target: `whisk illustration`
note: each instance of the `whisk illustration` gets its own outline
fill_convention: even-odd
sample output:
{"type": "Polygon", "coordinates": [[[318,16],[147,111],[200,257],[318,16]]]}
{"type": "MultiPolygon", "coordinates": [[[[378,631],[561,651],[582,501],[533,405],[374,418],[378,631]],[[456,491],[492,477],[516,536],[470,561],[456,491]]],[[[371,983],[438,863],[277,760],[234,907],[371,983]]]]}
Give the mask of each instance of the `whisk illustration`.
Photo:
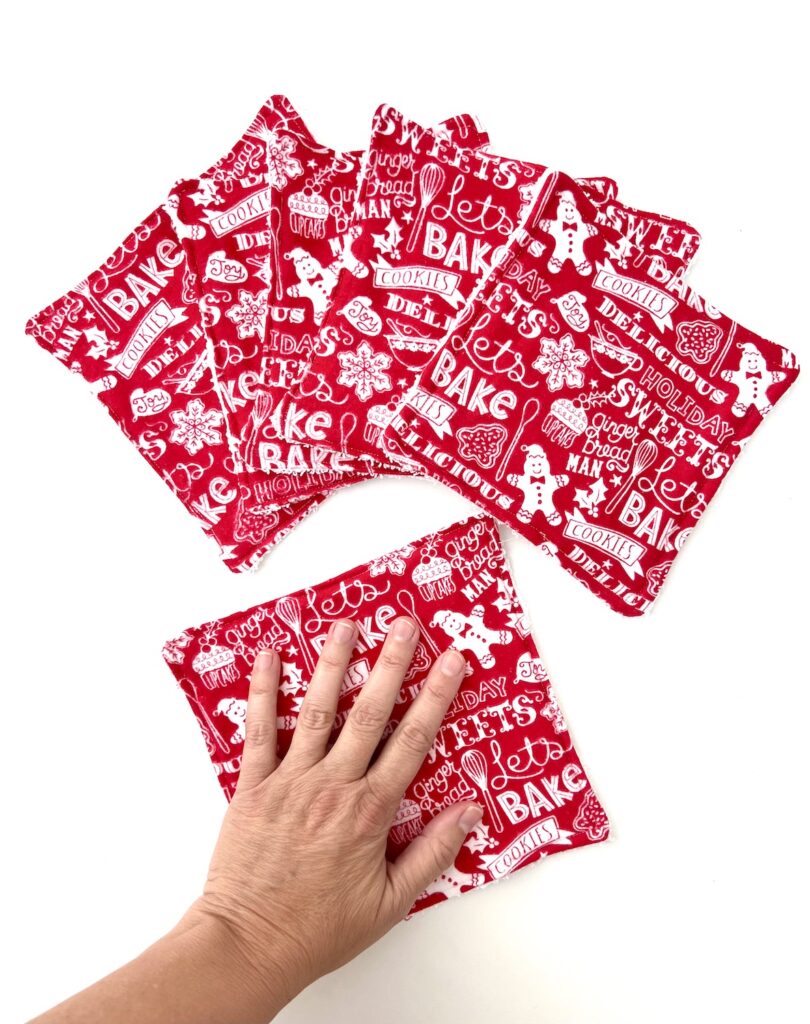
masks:
{"type": "Polygon", "coordinates": [[[299,637],[302,654],[309,674],[314,673],[314,664],[306,642],[301,630],[301,610],[297,599],[290,597],[284,597],[277,601],[275,611],[279,618],[290,627],[293,636],[299,637]]]}
{"type": "Polygon", "coordinates": [[[90,307],[99,315],[110,330],[116,333],[120,330],[118,326],[91,291],[88,280],[84,279],[77,284],[73,290],[80,293],[90,307]]]}
{"type": "Polygon", "coordinates": [[[420,203],[418,212],[411,228],[406,248],[406,252],[412,252],[418,240],[428,208],[436,197],[445,179],[445,172],[439,164],[428,163],[421,170],[419,176],[420,203]]]}
{"type": "Polygon", "coordinates": [[[245,450],[246,461],[252,466],[261,428],[263,424],[272,410],[273,400],[267,392],[260,392],[256,398],[251,417],[250,435],[245,450]]]}
{"type": "Polygon", "coordinates": [[[612,513],[625,496],[633,483],[655,460],[658,450],[656,443],[648,439],[643,439],[639,443],[635,451],[630,473],[625,481],[604,509],[608,513],[612,513]]]}
{"type": "Polygon", "coordinates": [[[473,783],[484,801],[496,831],[503,832],[503,823],[498,809],[489,791],[487,766],[482,754],[476,750],[466,750],[461,755],[461,767],[473,783]]]}

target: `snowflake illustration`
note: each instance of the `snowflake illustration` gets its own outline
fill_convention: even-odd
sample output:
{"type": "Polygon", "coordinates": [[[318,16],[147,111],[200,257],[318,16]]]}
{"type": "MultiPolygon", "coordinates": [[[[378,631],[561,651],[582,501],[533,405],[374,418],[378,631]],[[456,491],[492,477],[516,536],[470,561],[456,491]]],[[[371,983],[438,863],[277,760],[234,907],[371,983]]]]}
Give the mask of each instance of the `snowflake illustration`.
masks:
{"type": "Polygon", "coordinates": [[[288,180],[301,174],[303,169],[299,161],[291,155],[296,145],[291,138],[285,136],[280,138],[273,133],[269,133],[267,142],[268,178],[271,185],[277,188],[282,188],[287,184],[288,180]]]}
{"type": "Polygon", "coordinates": [[[350,386],[354,385],[358,398],[363,401],[370,399],[375,391],[389,391],[392,387],[391,379],[384,371],[390,367],[393,358],[383,353],[374,353],[368,343],[364,342],[358,346],[356,353],[350,352],[339,353],[338,359],[342,368],[338,377],[338,383],[350,386]]]}
{"type": "Polygon", "coordinates": [[[373,560],[369,564],[371,576],[377,576],[387,572],[400,576],[404,574],[407,566],[405,560],[413,553],[414,549],[410,544],[381,556],[373,560]]]}
{"type": "Polygon", "coordinates": [[[184,446],[190,455],[194,455],[206,445],[217,445],[222,443],[222,435],[219,430],[223,422],[223,414],[218,411],[205,409],[202,400],[194,399],[189,401],[185,411],[175,409],[169,413],[175,426],[170,436],[172,442],[184,446]]]}
{"type": "Polygon", "coordinates": [[[584,376],[581,369],[588,361],[588,356],[584,351],[576,349],[571,334],[567,334],[557,341],[547,338],[541,339],[541,353],[531,365],[547,375],[547,383],[550,391],[558,391],[565,385],[572,387],[581,387],[584,383],[584,376]]]}
{"type": "Polygon", "coordinates": [[[237,326],[238,338],[245,339],[253,335],[259,338],[263,338],[268,305],[268,298],[269,290],[265,289],[254,294],[247,290],[239,289],[239,303],[226,309],[226,316],[237,326]]]}

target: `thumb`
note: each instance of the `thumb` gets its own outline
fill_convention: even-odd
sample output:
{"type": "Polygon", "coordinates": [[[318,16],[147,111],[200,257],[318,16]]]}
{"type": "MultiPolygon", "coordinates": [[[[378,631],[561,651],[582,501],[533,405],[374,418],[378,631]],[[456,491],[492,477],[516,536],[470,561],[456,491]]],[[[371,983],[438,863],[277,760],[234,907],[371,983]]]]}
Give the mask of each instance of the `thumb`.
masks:
{"type": "Polygon", "coordinates": [[[466,837],[482,819],[482,809],[476,803],[462,802],[445,808],[429,822],[421,834],[417,836],[390,867],[389,875],[398,916],[404,916],[427,886],[452,865],[466,837]]]}

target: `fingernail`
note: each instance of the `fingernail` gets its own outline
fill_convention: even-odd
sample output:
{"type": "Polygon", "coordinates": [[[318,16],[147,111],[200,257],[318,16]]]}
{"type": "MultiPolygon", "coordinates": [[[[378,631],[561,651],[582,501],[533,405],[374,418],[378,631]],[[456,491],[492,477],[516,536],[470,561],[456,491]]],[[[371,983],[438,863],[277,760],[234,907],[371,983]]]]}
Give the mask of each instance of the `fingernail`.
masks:
{"type": "Polygon", "coordinates": [[[463,670],[466,663],[464,658],[458,651],[452,650],[448,650],[443,653],[440,659],[440,667],[442,672],[449,676],[456,676],[463,670]]]}
{"type": "Polygon", "coordinates": [[[339,644],[346,644],[352,641],[354,637],[354,628],[353,624],[344,620],[334,622],[330,628],[330,635],[333,641],[339,644]]]}
{"type": "Polygon", "coordinates": [[[483,816],[483,809],[476,804],[467,808],[460,817],[458,822],[459,826],[466,834],[473,830],[480,822],[483,816]]]}
{"type": "Polygon", "coordinates": [[[273,667],[274,661],[277,653],[271,649],[265,649],[259,651],[257,655],[255,664],[257,669],[262,670],[267,670],[273,667]]]}
{"type": "Polygon", "coordinates": [[[406,618],[398,618],[394,623],[391,632],[392,637],[397,640],[404,641],[410,640],[414,636],[416,629],[415,624],[410,620],[406,618]]]}

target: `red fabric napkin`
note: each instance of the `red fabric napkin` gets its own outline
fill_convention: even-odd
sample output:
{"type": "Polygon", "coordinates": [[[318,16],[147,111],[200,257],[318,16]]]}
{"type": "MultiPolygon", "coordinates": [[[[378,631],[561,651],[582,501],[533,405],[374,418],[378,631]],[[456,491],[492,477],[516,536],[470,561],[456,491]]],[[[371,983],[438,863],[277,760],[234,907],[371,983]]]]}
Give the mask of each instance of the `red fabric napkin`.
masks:
{"type": "MultiPolygon", "coordinates": [[[[208,356],[199,311],[189,288],[189,273],[168,212],[161,207],[148,216],[99,269],[28,322],[26,332],[71,369],[84,377],[122,431],[219,545],[227,566],[236,572],[248,569],[322,498],[312,495],[313,483],[291,475],[248,479],[234,463],[227,441],[223,412],[208,356]]],[[[324,477],[322,483],[336,485],[343,477],[324,477]]]]}
{"type": "MultiPolygon", "coordinates": [[[[366,274],[342,272],[309,365],[295,391],[299,409],[311,413],[336,410],[324,430],[323,444],[356,454],[379,455],[383,429],[419,371],[425,366],[475,287],[484,279],[493,263],[504,256],[521,217],[531,205],[532,189],[546,168],[473,149],[465,149],[406,119],[385,105],[377,111],[359,185],[353,252],[366,274]]],[[[608,179],[585,179],[599,203],[608,203],[604,216],[616,216],[615,183],[608,179]]],[[[686,265],[681,255],[662,245],[660,260],[670,272],[680,272],[686,265]]],[[[640,239],[645,242],[661,218],[644,213],[640,239]]],[[[387,458],[402,461],[396,451],[385,451],[387,458]]],[[[697,240],[694,230],[682,224],[683,231],[697,240]]]]}
{"type": "Polygon", "coordinates": [[[360,642],[344,681],[335,727],[338,732],[373,663],[392,619],[404,612],[419,622],[422,636],[390,725],[391,732],[418,691],[434,658],[449,645],[465,653],[470,670],[444,721],[431,753],[404,797],[389,836],[389,855],[399,853],[441,808],[460,799],[475,799],[485,808],[483,822],[466,841],[453,866],[414,904],[415,911],[502,877],[549,854],[607,839],[609,823],[577,755],[515,593],[494,520],[480,515],[415,541],[328,581],[186,631],[164,646],[164,656],[195,714],[220,783],[228,799],[233,794],[240,766],[249,678],[256,651],[268,646],[280,651],[283,667],[278,710],[280,751],[286,752],[308,680],[332,619],[349,615],[360,627],[360,642]]]}
{"type": "Polygon", "coordinates": [[[617,247],[614,230],[598,225],[599,214],[573,180],[550,173],[524,232],[464,312],[445,347],[436,354],[387,429],[428,473],[463,493],[558,558],[561,564],[616,610],[632,616],[648,609],[672,564],[731,465],[754,430],[799,374],[794,354],[732,321],[675,277],[662,284],[655,256],[644,255],[627,241],[617,247]]]}

